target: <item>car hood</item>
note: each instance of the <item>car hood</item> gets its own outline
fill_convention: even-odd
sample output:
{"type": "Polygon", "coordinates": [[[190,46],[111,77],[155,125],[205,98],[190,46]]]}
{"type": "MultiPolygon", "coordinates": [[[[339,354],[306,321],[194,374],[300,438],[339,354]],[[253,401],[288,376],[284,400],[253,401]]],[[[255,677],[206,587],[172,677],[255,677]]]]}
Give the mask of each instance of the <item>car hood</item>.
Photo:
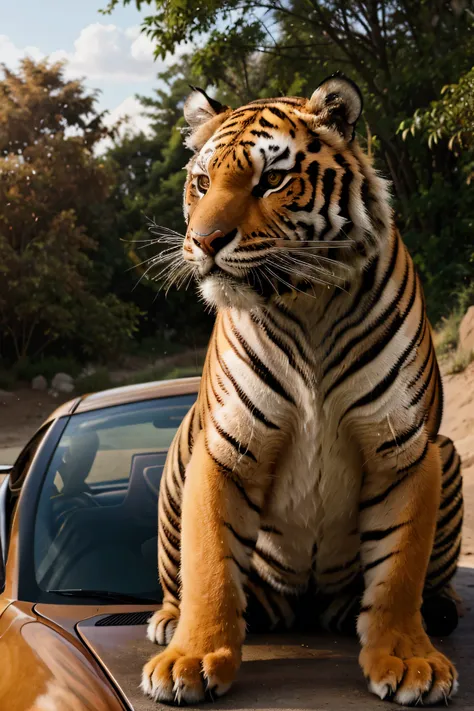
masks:
{"type": "MultiPolygon", "coordinates": [[[[386,704],[369,694],[358,664],[359,647],[357,640],[329,635],[277,634],[261,636],[250,636],[244,648],[242,668],[235,684],[227,696],[212,705],[212,711],[220,709],[267,711],[284,710],[289,711],[335,709],[350,707],[357,711],[386,710],[386,704]]],[[[71,625],[71,617],[76,617],[74,628],[78,636],[100,663],[111,679],[120,689],[134,711],[152,711],[171,708],[146,699],[139,688],[142,665],[154,654],[161,650],[146,639],[146,620],[152,613],[151,608],[139,607],[101,608],[37,605],[37,611],[63,626],[71,625]]],[[[474,616],[468,613],[460,622],[458,630],[447,640],[435,640],[436,646],[456,663],[461,679],[461,687],[455,704],[461,708],[472,708],[471,667],[474,656],[474,616]]],[[[471,607],[474,595],[474,569],[464,568],[458,575],[457,587],[467,607],[471,607]]],[[[203,705],[186,708],[202,711],[203,705]]]]}

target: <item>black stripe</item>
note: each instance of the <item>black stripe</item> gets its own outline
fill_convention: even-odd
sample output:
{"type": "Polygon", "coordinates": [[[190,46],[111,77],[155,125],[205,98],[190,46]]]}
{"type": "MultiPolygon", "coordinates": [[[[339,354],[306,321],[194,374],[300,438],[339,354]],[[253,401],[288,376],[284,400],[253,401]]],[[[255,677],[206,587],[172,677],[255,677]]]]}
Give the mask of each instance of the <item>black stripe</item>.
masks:
{"type": "Polygon", "coordinates": [[[216,420],[211,411],[210,416],[213,424],[216,430],[222,438],[226,440],[237,452],[239,455],[246,456],[250,459],[255,462],[257,461],[255,456],[249,448],[249,446],[241,443],[223,428],[216,420]]]}
{"type": "MultiPolygon", "coordinates": [[[[456,541],[458,537],[461,533],[463,521],[462,515],[461,517],[452,531],[438,541],[437,539],[432,550],[437,552],[432,556],[432,560],[436,560],[442,556],[447,552],[442,549],[446,546],[456,541]]],[[[436,538],[440,532],[441,534],[441,529],[436,529],[436,538]]]]}
{"type": "Polygon", "coordinates": [[[165,536],[160,529],[159,535],[161,547],[161,554],[165,554],[178,570],[180,566],[180,561],[178,557],[176,557],[176,551],[173,549],[172,553],[167,547],[166,544],[167,540],[165,536]]]}
{"type": "Polygon", "coordinates": [[[407,406],[410,407],[417,405],[421,400],[430,385],[432,381],[433,370],[434,370],[436,360],[434,356],[433,357],[430,368],[427,376],[425,380],[420,388],[413,397],[407,406]]]}
{"type": "Polygon", "coordinates": [[[272,135],[267,132],[268,131],[256,129],[253,129],[249,132],[253,135],[258,137],[262,137],[270,139],[272,138],[272,135]]]}
{"type": "Polygon", "coordinates": [[[384,539],[393,533],[413,522],[410,520],[394,526],[383,529],[378,529],[370,530],[362,532],[360,537],[361,543],[363,543],[375,541],[379,541],[384,539]]]}
{"type": "MultiPolygon", "coordinates": [[[[181,513],[179,505],[174,498],[169,490],[166,479],[165,478],[164,487],[164,493],[163,504],[165,505],[169,504],[170,507],[173,513],[176,518],[177,522],[170,521],[175,528],[179,533],[180,529],[180,525],[181,513]]],[[[170,519],[168,510],[167,512],[169,520],[170,519]]]]}
{"type": "Polygon", "coordinates": [[[187,437],[188,449],[188,453],[191,454],[193,447],[193,430],[195,414],[195,405],[193,405],[192,409],[188,423],[188,430],[187,437]]]}
{"type": "Polygon", "coordinates": [[[264,331],[268,337],[283,354],[287,357],[289,365],[298,373],[308,386],[311,384],[312,380],[311,376],[301,368],[299,364],[297,363],[293,353],[288,345],[278,338],[278,337],[258,316],[251,312],[250,316],[252,321],[264,331]]]}
{"type": "Polygon", "coordinates": [[[342,572],[353,566],[355,564],[359,562],[360,558],[359,551],[352,560],[340,565],[327,568],[321,571],[321,575],[331,574],[336,573],[342,572]]]}
{"type": "MultiPolygon", "coordinates": [[[[286,120],[296,129],[296,123],[285,113],[276,107],[272,106],[264,106],[268,111],[282,120],[286,120]]],[[[294,102],[279,101],[279,103],[289,103],[293,104],[294,102]]]]}
{"type": "MultiPolygon", "coordinates": [[[[276,329],[289,339],[297,351],[299,356],[308,367],[313,367],[314,365],[301,344],[289,331],[277,322],[269,310],[264,312],[266,317],[274,327],[276,329]]],[[[338,294],[342,292],[336,290],[334,293],[338,294]]]]}
{"type": "Polygon", "coordinates": [[[264,128],[277,129],[277,125],[273,124],[267,120],[262,116],[260,116],[259,121],[260,126],[264,128]]]}
{"type": "MultiPolygon", "coordinates": [[[[163,560],[160,560],[161,564],[160,577],[165,577],[166,581],[166,584],[177,597],[179,597],[179,586],[176,580],[167,568],[163,560]]],[[[163,585],[164,589],[167,586],[163,585]]]]}
{"type": "Polygon", "coordinates": [[[354,578],[358,575],[359,571],[357,569],[349,572],[341,578],[333,581],[326,581],[321,585],[325,590],[329,588],[338,588],[347,584],[354,580],[354,578]]]}
{"type": "MultiPolygon", "coordinates": [[[[208,381],[210,385],[213,394],[218,404],[222,406],[224,403],[223,399],[220,395],[216,390],[212,379],[212,374],[210,374],[209,377],[208,381]]],[[[209,403],[209,399],[208,397],[208,401],[209,403]]]]}
{"type": "Polygon", "coordinates": [[[462,485],[463,483],[461,478],[453,491],[450,495],[443,499],[440,505],[440,510],[444,509],[454,502],[457,496],[461,494],[462,490],[462,485]]]}
{"type": "MultiPolygon", "coordinates": [[[[441,576],[452,568],[452,567],[457,561],[459,557],[461,549],[461,541],[459,541],[457,546],[452,554],[440,567],[435,570],[430,570],[427,582],[430,588],[430,594],[431,592],[431,587],[429,584],[429,579],[441,576]]],[[[437,587],[443,587],[438,583],[437,587]]]]}
{"type": "Polygon", "coordinates": [[[395,438],[387,441],[382,444],[377,448],[376,453],[380,453],[394,448],[398,448],[403,445],[407,443],[410,439],[424,428],[426,415],[423,412],[423,417],[421,422],[417,423],[407,430],[399,435],[395,438]]]}
{"type": "Polygon", "coordinates": [[[318,180],[320,167],[318,162],[314,161],[307,167],[306,171],[311,188],[311,194],[305,205],[300,205],[297,201],[287,205],[285,209],[295,212],[312,212],[314,209],[316,198],[318,180]]]}
{"type": "Polygon", "coordinates": [[[329,168],[325,170],[322,181],[322,191],[324,199],[324,203],[323,206],[319,212],[319,215],[323,217],[325,221],[325,226],[318,236],[318,239],[323,239],[327,233],[333,229],[333,226],[329,218],[329,208],[331,203],[331,199],[335,186],[336,170],[329,168]]]}
{"type": "Polygon", "coordinates": [[[215,345],[216,355],[220,366],[226,376],[232,384],[239,398],[245,407],[250,411],[251,415],[257,419],[270,429],[279,430],[280,428],[265,416],[250,399],[245,393],[241,387],[237,382],[225,363],[221,358],[217,345],[217,341],[215,339],[215,345]]]}
{"type": "MultiPolygon", "coordinates": [[[[448,458],[442,465],[443,470],[443,474],[448,472],[453,463],[455,457],[456,451],[454,445],[451,450],[450,454],[448,458]]],[[[445,484],[447,487],[447,482],[445,484]]]]}
{"type": "Polygon", "coordinates": [[[259,548],[255,548],[255,553],[268,564],[272,567],[275,568],[284,573],[290,573],[288,574],[298,575],[297,571],[290,567],[285,565],[272,556],[267,552],[263,551],[259,548]]]}
{"type": "MultiPolygon", "coordinates": [[[[345,320],[354,314],[360,303],[362,297],[367,295],[372,289],[374,284],[379,262],[379,258],[375,256],[364,267],[362,273],[362,279],[359,285],[358,289],[349,306],[331,325],[328,331],[325,333],[321,343],[324,343],[330,339],[339,325],[345,320]]],[[[333,292],[333,296],[343,294],[342,290],[337,289],[333,292]]],[[[332,346],[331,349],[326,351],[324,356],[326,359],[332,350],[332,346]]],[[[327,316],[325,310],[319,320],[320,321],[327,316]]],[[[332,299],[327,304],[326,309],[330,306],[332,299]]],[[[346,332],[345,328],[337,337],[346,332]]],[[[350,323],[347,328],[351,328],[350,323]]],[[[364,319],[366,315],[364,311],[364,319]]]]}
{"type": "Polygon", "coordinates": [[[240,564],[234,555],[227,555],[223,557],[226,560],[230,560],[235,563],[235,564],[240,571],[244,576],[248,576],[250,571],[249,570],[249,569],[240,564]]]}
{"type": "Polygon", "coordinates": [[[243,546],[253,549],[256,544],[256,539],[245,537],[238,533],[234,528],[229,522],[224,521],[224,525],[243,546]]]}
{"type": "Polygon", "coordinates": [[[366,564],[364,567],[364,572],[366,572],[376,567],[392,557],[400,553],[400,551],[396,550],[377,559],[371,562],[366,564]]]}
{"type": "Polygon", "coordinates": [[[427,366],[431,356],[433,348],[433,344],[430,336],[428,350],[422,365],[416,375],[409,382],[407,387],[410,388],[418,382],[423,374],[427,366]]]}
{"type": "MultiPolygon", "coordinates": [[[[339,425],[344,417],[352,410],[358,407],[362,407],[373,402],[383,394],[394,383],[398,376],[401,368],[405,361],[409,356],[418,340],[421,331],[423,327],[424,318],[421,318],[418,330],[414,337],[394,365],[389,371],[386,377],[381,381],[370,391],[352,404],[345,412],[340,419],[339,425]]],[[[403,317],[402,323],[406,316],[406,313],[403,317]]]]}
{"type": "Polygon", "coordinates": [[[289,157],[290,155],[290,151],[288,147],[288,145],[281,153],[276,156],[272,157],[271,165],[281,160],[283,160],[289,157]]]}
{"type": "Polygon", "coordinates": [[[409,465],[398,471],[399,474],[403,472],[403,475],[389,486],[384,492],[369,499],[360,502],[359,509],[361,511],[384,501],[387,496],[407,479],[411,472],[410,470],[414,467],[420,464],[426,455],[429,444],[429,442],[427,441],[421,455],[409,465]]]}
{"type": "Polygon", "coordinates": [[[283,535],[282,532],[275,527],[271,525],[264,525],[260,527],[261,532],[269,533],[277,535],[283,535]]]}
{"type": "Polygon", "coordinates": [[[247,162],[250,167],[253,167],[253,164],[251,158],[247,149],[245,147],[242,152],[247,162]]]}
{"type": "Polygon", "coordinates": [[[276,303],[272,305],[275,309],[277,311],[289,320],[293,322],[297,326],[299,327],[303,335],[306,336],[307,330],[303,322],[293,313],[282,304],[276,303]]]}
{"type": "Polygon", "coordinates": [[[452,509],[444,515],[444,517],[439,520],[437,525],[439,529],[444,528],[456,515],[459,511],[463,505],[463,498],[461,497],[452,509]]]}
{"type": "Polygon", "coordinates": [[[218,460],[211,452],[209,446],[207,439],[205,439],[205,447],[208,454],[215,464],[235,486],[249,507],[254,511],[260,514],[261,512],[261,507],[254,503],[248,495],[242,483],[237,479],[233,470],[218,460]]]}
{"type": "Polygon", "coordinates": [[[459,475],[461,466],[461,461],[459,457],[458,460],[456,467],[450,477],[446,479],[443,483],[443,490],[447,490],[452,484],[459,475]]]}
{"type": "Polygon", "coordinates": [[[343,348],[339,350],[333,359],[325,366],[322,377],[326,377],[331,370],[342,364],[346,357],[348,356],[355,346],[359,345],[363,340],[381,326],[387,329],[386,330],[383,338],[378,339],[376,343],[362,355],[369,358],[369,362],[374,359],[370,355],[373,350],[377,356],[389,342],[400,326],[402,322],[402,315],[396,310],[400,302],[405,294],[410,272],[410,264],[407,257],[403,279],[395,297],[390,303],[374,320],[367,324],[363,331],[355,336],[346,343],[343,348]],[[393,321],[387,328],[387,321],[395,314],[393,321]]]}
{"type": "Polygon", "coordinates": [[[182,460],[181,451],[181,437],[178,438],[177,451],[177,458],[179,471],[182,483],[183,484],[184,484],[185,478],[185,467],[182,460]]]}
{"type": "MultiPolygon", "coordinates": [[[[460,519],[453,530],[441,539],[436,541],[434,546],[434,550],[438,550],[443,548],[449,543],[453,543],[461,533],[463,522],[463,516],[461,516],[460,519]]],[[[441,531],[439,527],[437,529],[436,538],[441,531]]]]}
{"type": "Polygon", "coordinates": [[[168,528],[167,524],[170,521],[165,521],[162,516],[159,519],[159,527],[163,530],[164,534],[172,546],[178,551],[180,546],[180,541],[178,537],[168,528]]]}
{"type": "MultiPolygon", "coordinates": [[[[336,334],[333,342],[326,352],[325,357],[328,357],[333,350],[338,340],[346,334],[350,330],[357,327],[366,320],[368,311],[373,305],[378,303],[389,281],[392,277],[398,259],[400,239],[395,240],[389,264],[379,284],[372,294],[373,287],[379,262],[377,258],[371,263],[363,274],[363,281],[353,302],[347,311],[340,320],[348,318],[353,314],[361,299],[366,294],[370,295],[369,302],[356,319],[355,321],[350,322],[336,334]]],[[[330,330],[325,336],[325,340],[333,335],[334,326],[330,330]]]]}
{"type": "MultiPolygon", "coordinates": [[[[269,388],[288,402],[295,405],[296,403],[292,395],[290,395],[270,370],[265,365],[236,328],[231,315],[228,315],[232,325],[232,332],[241,346],[250,362],[251,369],[269,388]]],[[[228,339],[231,346],[234,344],[228,339]]]]}

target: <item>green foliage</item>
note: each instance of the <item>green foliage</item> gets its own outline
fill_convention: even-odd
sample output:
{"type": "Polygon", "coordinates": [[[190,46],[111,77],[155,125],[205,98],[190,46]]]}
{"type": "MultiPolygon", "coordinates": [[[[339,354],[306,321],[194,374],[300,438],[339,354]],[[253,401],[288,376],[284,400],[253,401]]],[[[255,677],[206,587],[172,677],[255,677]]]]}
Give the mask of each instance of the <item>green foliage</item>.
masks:
{"type": "Polygon", "coordinates": [[[467,368],[470,363],[474,361],[474,352],[459,351],[454,357],[449,366],[448,370],[448,374],[454,374],[462,372],[467,368]]]}
{"type": "MultiPolygon", "coordinates": [[[[377,167],[393,181],[398,223],[415,258],[426,289],[429,315],[435,323],[455,306],[458,291],[473,282],[474,272],[472,241],[473,196],[465,181],[474,170],[474,157],[471,150],[473,93],[474,19],[465,2],[449,3],[421,0],[415,3],[362,0],[356,3],[345,0],[201,0],[135,0],[138,9],[148,11],[141,28],[155,43],[157,56],[176,51],[181,42],[193,43],[193,52],[180,69],[167,75],[171,98],[160,96],[155,108],[173,104],[172,119],[176,126],[187,87],[185,77],[201,86],[214,85],[217,97],[233,107],[251,98],[287,94],[310,95],[321,79],[333,71],[342,70],[359,83],[365,98],[364,120],[359,127],[361,141],[374,155],[377,167]],[[429,139],[435,129],[437,137],[429,139]]],[[[163,158],[158,169],[163,195],[143,185],[143,193],[149,191],[152,210],[163,208],[159,222],[181,231],[177,209],[182,173],[171,171],[163,158]]],[[[118,5],[129,4],[130,0],[111,0],[104,12],[110,12],[118,5]]],[[[174,143],[168,127],[156,137],[174,143]]],[[[147,201],[145,195],[139,199],[141,210],[147,201]]],[[[169,300],[178,303],[174,293],[169,300]]]]}
{"type": "Polygon", "coordinates": [[[0,320],[2,356],[17,360],[36,357],[56,344],[98,358],[111,356],[133,334],[137,316],[137,307],[122,302],[107,293],[110,279],[98,278],[100,260],[93,261],[100,248],[93,229],[96,208],[108,197],[113,180],[111,169],[93,155],[93,150],[98,141],[109,134],[95,108],[95,96],[86,94],[80,82],[64,80],[62,65],[24,59],[17,74],[4,68],[0,88],[0,320]]]}
{"type": "Polygon", "coordinates": [[[100,367],[94,372],[88,375],[82,376],[75,381],[75,393],[82,395],[92,393],[102,390],[112,388],[116,385],[112,381],[108,369],[105,367],[100,367]]]}
{"type": "Polygon", "coordinates": [[[452,352],[457,348],[459,340],[459,328],[462,318],[462,314],[459,309],[455,309],[446,317],[442,319],[435,334],[435,348],[438,356],[444,356],[452,352]]]}
{"type": "Polygon", "coordinates": [[[415,136],[420,133],[427,139],[428,145],[431,149],[444,139],[448,140],[448,149],[456,151],[474,148],[474,67],[458,79],[457,83],[444,86],[441,91],[441,98],[431,102],[429,108],[423,109],[417,109],[412,117],[401,122],[399,129],[404,140],[410,135],[415,136]]]}
{"type": "Polygon", "coordinates": [[[201,375],[202,371],[202,363],[201,365],[175,366],[166,365],[149,369],[145,369],[134,374],[125,380],[124,384],[137,384],[155,381],[174,379],[201,375]]]}
{"type": "Polygon", "coordinates": [[[10,370],[13,379],[17,381],[27,381],[28,385],[32,379],[39,375],[43,375],[50,384],[54,376],[60,372],[67,373],[74,378],[81,372],[81,366],[73,357],[63,357],[50,356],[37,359],[36,361],[32,361],[28,358],[20,359],[10,370]]]}
{"type": "Polygon", "coordinates": [[[127,138],[115,145],[108,155],[108,162],[119,177],[110,199],[118,216],[115,238],[122,239],[127,259],[136,266],[132,273],[134,284],[130,283],[129,292],[142,312],[138,334],[139,340],[153,338],[163,342],[178,344],[180,348],[201,345],[207,341],[212,322],[198,302],[192,284],[188,292],[172,290],[165,294],[163,279],[169,272],[168,268],[161,274],[164,265],[152,265],[148,260],[154,258],[169,245],[153,243],[154,235],[148,232],[151,221],[183,235],[185,230],[182,205],[183,186],[186,174],[184,168],[191,155],[184,146],[181,130],[185,124],[182,115],[184,98],[189,92],[188,78],[193,75],[185,59],[158,77],[167,89],[158,89],[153,98],[141,98],[144,108],[152,119],[152,133],[150,137],[140,136],[127,138]]]}

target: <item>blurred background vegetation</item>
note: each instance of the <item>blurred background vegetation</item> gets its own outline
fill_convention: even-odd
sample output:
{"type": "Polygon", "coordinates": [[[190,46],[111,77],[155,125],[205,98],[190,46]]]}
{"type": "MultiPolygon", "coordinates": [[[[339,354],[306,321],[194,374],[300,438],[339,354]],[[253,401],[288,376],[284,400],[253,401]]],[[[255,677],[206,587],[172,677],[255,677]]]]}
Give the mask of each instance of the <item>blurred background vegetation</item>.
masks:
{"type": "MultiPolygon", "coordinates": [[[[142,28],[155,42],[157,56],[175,55],[176,63],[163,75],[154,96],[140,97],[144,112],[153,120],[149,134],[131,135],[104,126],[104,115],[96,111],[97,96],[88,94],[81,83],[64,79],[62,65],[24,59],[17,74],[3,67],[0,91],[0,388],[60,369],[77,376],[87,362],[101,365],[91,389],[107,384],[109,364],[119,367],[128,358],[147,365],[137,379],[192,372],[198,367],[213,322],[192,290],[163,292],[144,262],[158,246],[146,246],[148,220],[183,233],[182,192],[188,153],[182,145],[182,106],[191,84],[198,85],[233,107],[255,98],[283,95],[309,95],[325,76],[340,69],[358,83],[365,97],[365,112],[358,128],[360,143],[372,155],[380,172],[392,181],[396,219],[423,279],[429,316],[442,333],[437,342],[440,352],[456,346],[458,320],[474,300],[474,15],[471,1],[455,0],[133,0],[138,10],[147,9],[142,28]],[[167,366],[152,364],[166,355],[171,359],[167,366]],[[175,360],[182,352],[199,353],[187,359],[175,360]]],[[[104,12],[113,14],[114,8],[131,0],[112,0],[104,12]]]]}

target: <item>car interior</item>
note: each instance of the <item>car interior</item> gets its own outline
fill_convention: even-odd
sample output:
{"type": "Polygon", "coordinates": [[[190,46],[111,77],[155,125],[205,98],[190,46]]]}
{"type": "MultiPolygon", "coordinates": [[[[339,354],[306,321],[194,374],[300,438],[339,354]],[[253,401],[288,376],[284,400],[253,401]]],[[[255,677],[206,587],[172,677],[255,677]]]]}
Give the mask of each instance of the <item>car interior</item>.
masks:
{"type": "MultiPolygon", "coordinates": [[[[168,450],[156,447],[156,451],[136,452],[122,458],[128,469],[120,479],[91,481],[89,475],[101,451],[101,432],[99,426],[74,435],[56,450],[54,461],[46,480],[39,506],[34,544],[37,583],[44,590],[67,590],[82,589],[115,591],[160,600],[161,595],[157,567],[157,513],[159,488],[168,450]]],[[[155,417],[152,424],[157,429],[169,425],[169,413],[167,418],[155,417]]],[[[180,414],[179,421],[188,409],[188,404],[180,414]]],[[[173,432],[178,423],[173,422],[173,432]]]]}
{"type": "Polygon", "coordinates": [[[112,590],[138,594],[155,593],[159,590],[157,571],[157,505],[160,481],[166,457],[166,451],[134,455],[129,479],[111,485],[103,492],[85,484],[82,491],[76,486],[71,490],[67,487],[50,499],[51,511],[49,537],[43,542],[48,551],[37,570],[38,583],[44,589],[70,589],[79,588],[112,590]],[[71,550],[75,554],[71,560],[71,550]]]}

